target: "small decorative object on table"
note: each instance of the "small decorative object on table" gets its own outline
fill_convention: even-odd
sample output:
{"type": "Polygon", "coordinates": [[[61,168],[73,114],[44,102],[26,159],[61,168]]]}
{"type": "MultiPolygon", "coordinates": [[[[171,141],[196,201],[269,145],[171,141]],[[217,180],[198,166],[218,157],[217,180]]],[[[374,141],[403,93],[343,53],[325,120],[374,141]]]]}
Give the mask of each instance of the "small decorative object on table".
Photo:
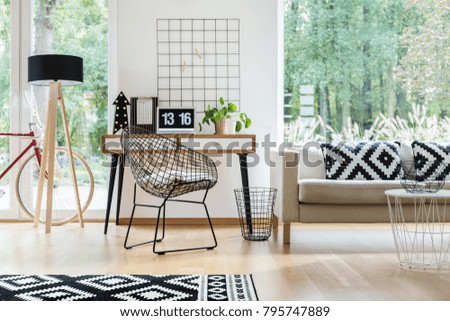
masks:
{"type": "Polygon", "coordinates": [[[441,190],[445,183],[445,175],[444,170],[446,165],[445,163],[425,162],[402,162],[402,173],[400,182],[403,188],[410,193],[435,193],[440,190],[441,190]]]}
{"type": "Polygon", "coordinates": [[[128,117],[127,106],[130,105],[130,104],[127,98],[123,93],[122,91],[121,91],[115,100],[113,104],[114,105],[116,106],[115,113],[113,130],[113,134],[117,133],[118,132],[122,129],[128,127],[129,122],[128,117]]]}
{"type": "Polygon", "coordinates": [[[202,124],[206,124],[211,125],[213,122],[215,126],[215,134],[234,134],[234,131],[239,132],[243,126],[248,129],[251,125],[251,120],[245,112],[238,113],[238,107],[232,103],[228,103],[226,106],[224,99],[220,96],[219,102],[221,107],[217,107],[211,108],[210,104],[205,111],[205,115],[203,118],[201,123],[199,123],[200,131],[202,131],[202,124]],[[237,120],[233,119],[233,116],[237,116],[240,118],[237,120]],[[230,122],[233,124],[234,121],[235,125],[230,128],[230,122]]]}
{"type": "Polygon", "coordinates": [[[158,105],[158,97],[131,97],[130,118],[130,125],[135,126],[142,128],[151,132],[156,132],[156,108],[158,105]]]}
{"type": "Polygon", "coordinates": [[[156,132],[160,134],[169,133],[195,133],[195,117],[196,111],[195,107],[158,107],[156,114],[157,121],[156,132]]]}

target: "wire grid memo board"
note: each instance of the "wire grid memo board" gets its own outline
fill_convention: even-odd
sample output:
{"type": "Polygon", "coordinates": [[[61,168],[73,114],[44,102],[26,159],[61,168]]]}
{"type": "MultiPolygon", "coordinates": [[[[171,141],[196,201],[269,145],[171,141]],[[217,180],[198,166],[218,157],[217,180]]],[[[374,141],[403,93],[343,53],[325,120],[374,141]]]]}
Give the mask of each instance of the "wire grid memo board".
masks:
{"type": "Polygon", "coordinates": [[[158,96],[159,106],[194,106],[198,112],[203,112],[208,105],[216,106],[220,97],[223,97],[226,102],[231,102],[240,107],[240,19],[157,19],[157,28],[158,72],[158,96]]]}

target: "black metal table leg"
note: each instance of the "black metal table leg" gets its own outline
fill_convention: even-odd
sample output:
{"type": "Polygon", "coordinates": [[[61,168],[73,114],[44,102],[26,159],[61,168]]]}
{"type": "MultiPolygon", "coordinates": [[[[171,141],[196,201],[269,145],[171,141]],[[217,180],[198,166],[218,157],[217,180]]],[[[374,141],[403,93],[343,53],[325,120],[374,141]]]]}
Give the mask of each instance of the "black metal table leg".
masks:
{"type": "Polygon", "coordinates": [[[244,196],[245,208],[247,225],[249,229],[249,233],[253,235],[253,231],[251,215],[250,196],[248,188],[249,188],[248,170],[247,161],[247,154],[239,154],[240,166],[242,184],[244,196]]]}
{"type": "Polygon", "coordinates": [[[116,174],[116,170],[118,162],[119,156],[118,154],[112,154],[111,156],[110,175],[108,193],[107,206],[105,220],[104,230],[104,234],[107,234],[108,226],[110,215],[111,205],[115,179],[116,174]]]}
{"type": "Polygon", "coordinates": [[[125,161],[125,154],[124,156],[123,154],[119,156],[119,164],[118,162],[119,169],[119,179],[118,183],[117,200],[116,220],[116,225],[118,225],[119,221],[120,210],[121,204],[122,191],[123,181],[125,161]]]}

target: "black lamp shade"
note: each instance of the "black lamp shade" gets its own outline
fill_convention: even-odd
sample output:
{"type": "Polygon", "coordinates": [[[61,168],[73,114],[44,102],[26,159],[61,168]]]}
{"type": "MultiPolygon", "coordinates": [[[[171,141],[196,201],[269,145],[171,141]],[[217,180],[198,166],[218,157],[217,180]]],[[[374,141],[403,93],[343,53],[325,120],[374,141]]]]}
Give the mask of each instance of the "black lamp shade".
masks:
{"type": "Polygon", "coordinates": [[[68,55],[48,54],[44,55],[37,55],[28,57],[28,82],[32,85],[48,86],[51,81],[60,81],[64,85],[68,86],[73,85],[77,85],[83,83],[83,59],[80,57],[68,55]]]}

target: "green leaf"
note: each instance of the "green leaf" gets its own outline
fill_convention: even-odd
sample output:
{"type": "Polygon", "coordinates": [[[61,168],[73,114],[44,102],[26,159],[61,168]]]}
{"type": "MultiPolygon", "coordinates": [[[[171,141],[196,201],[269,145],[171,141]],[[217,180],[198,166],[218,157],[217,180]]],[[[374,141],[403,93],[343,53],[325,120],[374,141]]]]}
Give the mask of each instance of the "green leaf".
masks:
{"type": "Polygon", "coordinates": [[[237,106],[235,104],[231,103],[229,103],[228,106],[228,111],[231,112],[236,112],[237,110],[237,106]]]}
{"type": "Polygon", "coordinates": [[[222,117],[221,111],[219,111],[214,117],[214,121],[216,122],[220,120],[222,117]]]}
{"type": "Polygon", "coordinates": [[[211,109],[209,106],[205,112],[205,118],[212,119],[214,118],[215,112],[216,114],[218,112],[217,108],[215,108],[211,109]]]}
{"type": "Polygon", "coordinates": [[[220,97],[219,101],[221,105],[224,105],[225,103],[223,97],[220,97]]]}
{"type": "Polygon", "coordinates": [[[201,123],[197,123],[199,124],[199,131],[202,131],[202,127],[201,123]]]}
{"type": "Polygon", "coordinates": [[[239,121],[237,121],[235,127],[236,132],[239,132],[242,128],[242,123],[239,121]]]}
{"type": "Polygon", "coordinates": [[[249,128],[250,127],[252,123],[250,118],[247,118],[245,122],[245,128],[249,128]]]}
{"type": "Polygon", "coordinates": [[[226,107],[223,107],[220,111],[220,112],[223,118],[224,117],[227,115],[228,111],[226,107]]]}
{"type": "Polygon", "coordinates": [[[243,120],[241,121],[245,123],[247,118],[248,118],[246,114],[244,113],[240,113],[240,119],[243,120]]]}

